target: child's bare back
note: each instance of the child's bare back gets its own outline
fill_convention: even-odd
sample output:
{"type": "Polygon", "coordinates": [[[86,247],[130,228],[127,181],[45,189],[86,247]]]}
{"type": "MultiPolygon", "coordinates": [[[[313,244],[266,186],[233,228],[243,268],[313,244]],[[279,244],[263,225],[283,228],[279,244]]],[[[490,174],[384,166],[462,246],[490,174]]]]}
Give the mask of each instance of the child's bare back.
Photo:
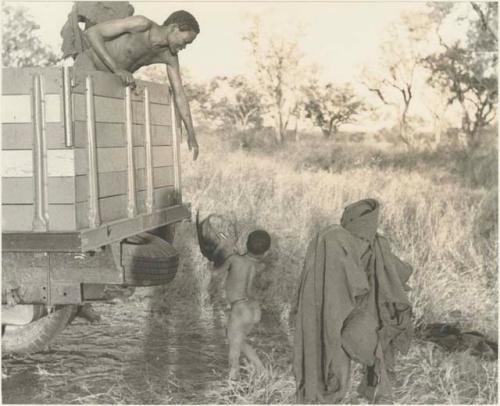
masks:
{"type": "Polygon", "coordinates": [[[228,258],[227,262],[228,272],[226,283],[226,298],[229,303],[230,309],[227,326],[227,331],[229,346],[230,379],[237,379],[239,376],[239,357],[242,352],[259,370],[265,368],[254,350],[246,340],[247,336],[256,324],[260,321],[261,315],[260,307],[258,301],[253,297],[252,290],[253,282],[256,272],[262,268],[260,261],[251,254],[248,253],[244,255],[234,255],[228,258]]]}
{"type": "Polygon", "coordinates": [[[237,379],[239,375],[239,359],[242,352],[254,366],[260,370],[265,368],[255,351],[247,341],[247,337],[255,325],[260,321],[261,315],[260,306],[253,293],[254,276],[264,268],[262,260],[269,248],[271,240],[269,234],[263,230],[255,230],[248,235],[246,243],[247,252],[243,255],[237,254],[232,240],[226,238],[219,232],[215,248],[212,240],[217,233],[210,226],[210,217],[200,224],[197,218],[198,234],[201,249],[205,256],[216,263],[220,271],[227,271],[225,286],[226,299],[229,306],[229,312],[227,322],[227,335],[229,343],[229,349],[230,379],[237,379]]]}

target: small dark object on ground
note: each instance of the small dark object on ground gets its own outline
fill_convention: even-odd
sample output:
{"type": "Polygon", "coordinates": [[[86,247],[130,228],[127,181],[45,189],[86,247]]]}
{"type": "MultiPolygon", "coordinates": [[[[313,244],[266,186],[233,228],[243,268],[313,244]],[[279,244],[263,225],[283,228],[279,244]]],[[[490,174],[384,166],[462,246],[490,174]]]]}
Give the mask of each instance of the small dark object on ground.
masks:
{"type": "Polygon", "coordinates": [[[437,323],[433,323],[425,326],[420,330],[420,335],[423,339],[431,341],[448,351],[453,352],[465,351],[469,350],[472,355],[479,356],[489,360],[496,360],[498,357],[498,343],[490,340],[482,334],[476,331],[461,332],[457,324],[437,323]]]}

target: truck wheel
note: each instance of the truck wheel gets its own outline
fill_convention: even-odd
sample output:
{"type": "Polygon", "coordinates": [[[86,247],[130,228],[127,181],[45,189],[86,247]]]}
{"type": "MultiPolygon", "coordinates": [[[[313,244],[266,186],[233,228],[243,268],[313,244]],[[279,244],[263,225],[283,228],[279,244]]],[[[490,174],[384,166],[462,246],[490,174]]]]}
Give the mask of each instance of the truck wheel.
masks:
{"type": "Polygon", "coordinates": [[[149,286],[165,284],[171,282],[176,274],[179,262],[179,256],[177,250],[170,244],[161,238],[149,233],[144,233],[124,240],[121,244],[121,263],[124,268],[124,283],[128,285],[137,286],[149,286]]]}
{"type": "Polygon", "coordinates": [[[149,231],[149,233],[159,237],[171,244],[173,243],[175,235],[175,224],[168,224],[170,225],[165,225],[149,231]]]}
{"type": "Polygon", "coordinates": [[[14,325],[2,325],[2,354],[19,353],[31,353],[43,350],[67,325],[76,313],[77,306],[73,305],[65,305],[58,308],[53,312],[37,320],[25,325],[16,326],[14,325]]]}

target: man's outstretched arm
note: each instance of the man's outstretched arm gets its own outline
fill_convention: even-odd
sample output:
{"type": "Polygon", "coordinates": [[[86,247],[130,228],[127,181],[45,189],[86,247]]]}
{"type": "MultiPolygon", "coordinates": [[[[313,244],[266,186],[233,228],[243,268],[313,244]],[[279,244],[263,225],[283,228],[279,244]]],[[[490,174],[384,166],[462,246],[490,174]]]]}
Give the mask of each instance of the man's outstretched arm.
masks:
{"type": "Polygon", "coordinates": [[[177,56],[174,56],[167,64],[167,72],[172,89],[176,105],[187,130],[188,138],[187,139],[189,150],[193,149],[193,160],[196,160],[199,152],[199,149],[193,125],[189,104],[182,84],[178,60],[177,56]]]}
{"type": "Polygon", "coordinates": [[[142,16],[132,16],[126,18],[106,21],[89,28],[84,33],[86,39],[97,55],[106,67],[112,72],[118,74],[126,85],[134,84],[134,80],[131,72],[126,71],[117,66],[116,62],[106,49],[105,42],[113,39],[125,33],[132,33],[143,32],[149,29],[153,23],[150,20],[142,16]]]}

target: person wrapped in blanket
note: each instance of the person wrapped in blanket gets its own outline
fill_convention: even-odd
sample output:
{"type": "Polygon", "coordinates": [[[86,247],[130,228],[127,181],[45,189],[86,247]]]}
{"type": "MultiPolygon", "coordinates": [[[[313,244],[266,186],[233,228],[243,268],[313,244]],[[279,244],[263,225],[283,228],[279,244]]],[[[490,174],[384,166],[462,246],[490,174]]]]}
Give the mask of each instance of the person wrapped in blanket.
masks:
{"type": "Polygon", "coordinates": [[[254,327],[261,320],[261,312],[259,304],[253,293],[253,284],[256,274],[266,266],[261,261],[268,251],[271,243],[270,235],[264,230],[258,229],[251,231],[246,238],[246,253],[240,254],[235,245],[237,241],[235,230],[224,217],[212,214],[202,221],[199,221],[199,213],[197,213],[196,222],[198,240],[202,254],[209,260],[213,262],[218,271],[228,271],[225,283],[225,291],[229,309],[227,320],[227,334],[229,345],[229,379],[240,379],[240,356],[242,352],[258,371],[264,371],[264,366],[253,347],[247,342],[247,337],[254,327]]]}
{"type": "Polygon", "coordinates": [[[413,332],[411,318],[412,310],[407,294],[407,282],[412,272],[412,268],[393,254],[386,238],[377,233],[380,205],[375,199],[365,199],[346,207],[339,225],[333,225],[322,230],[316,235],[308,246],[298,294],[294,351],[294,369],[297,387],[297,403],[341,403],[349,388],[351,360],[363,364],[364,375],[357,391],[371,403],[392,402],[392,391],[389,377],[394,361],[394,351],[407,352],[413,332]]]}

